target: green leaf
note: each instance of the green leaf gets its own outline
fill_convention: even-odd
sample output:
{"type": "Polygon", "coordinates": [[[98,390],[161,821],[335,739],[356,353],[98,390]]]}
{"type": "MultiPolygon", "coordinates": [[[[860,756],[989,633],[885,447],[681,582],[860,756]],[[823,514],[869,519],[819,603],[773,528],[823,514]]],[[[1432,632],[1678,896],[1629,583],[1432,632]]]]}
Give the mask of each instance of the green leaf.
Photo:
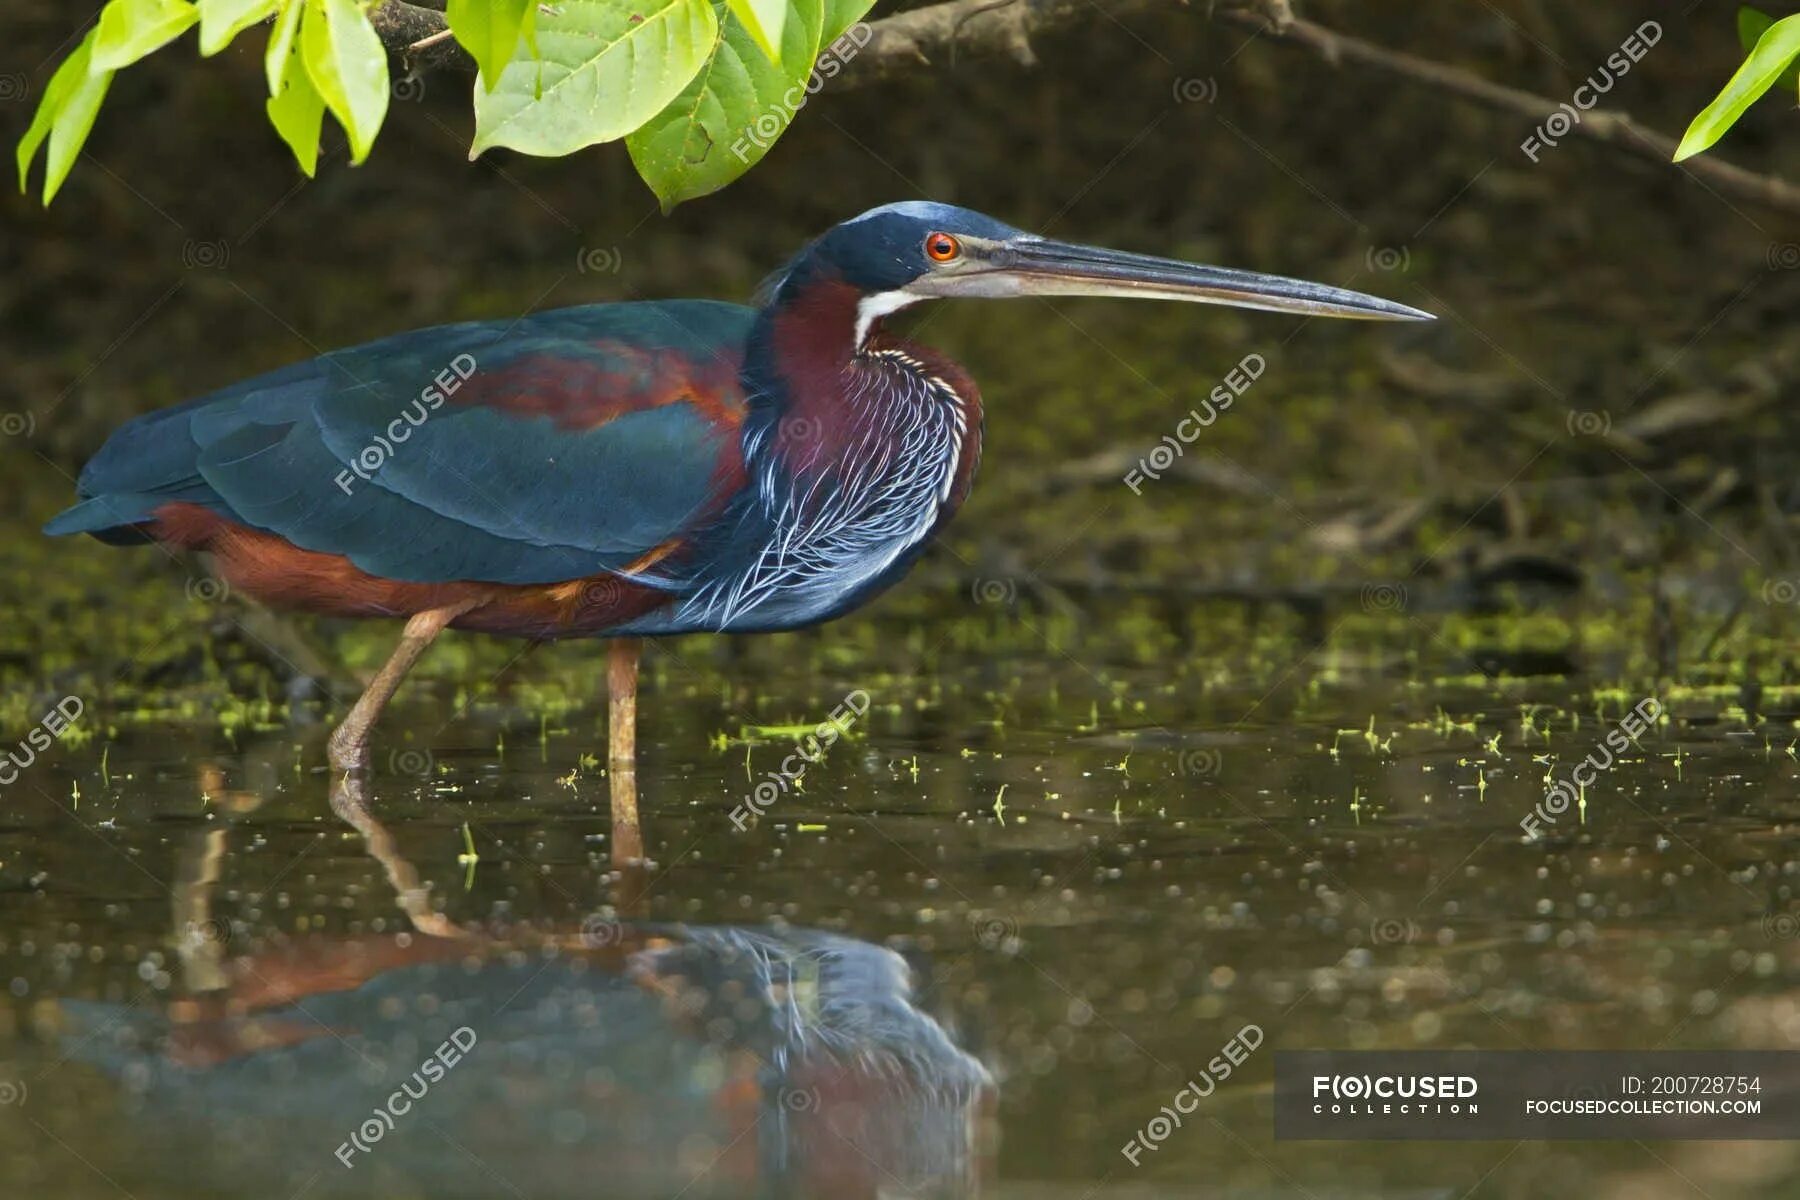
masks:
{"type": "Polygon", "coordinates": [[[28,191],[29,169],[39,147],[49,138],[42,201],[47,207],[69,173],[91,129],[114,73],[112,70],[94,70],[91,59],[98,34],[97,28],[88,34],[52,76],[30,127],[19,143],[16,152],[21,192],[28,191]]]}
{"type": "Polygon", "coordinates": [[[725,16],[717,47],[697,77],[664,109],[626,139],[634,165],[666,209],[723,188],[760,161],[809,97],[807,89],[819,43],[823,13],[822,0],[794,0],[785,23],[782,57],[773,64],[762,54],[749,32],[733,14],[725,16]]]}
{"type": "Polygon", "coordinates": [[[831,47],[838,69],[869,41],[867,37],[855,39],[841,47],[834,44],[873,7],[874,0],[824,0],[824,22],[820,40],[821,51],[831,47]]]}
{"type": "Polygon", "coordinates": [[[313,177],[316,169],[325,102],[316,89],[307,70],[299,46],[292,46],[281,78],[281,90],[264,103],[268,118],[278,133],[291,149],[302,172],[309,178],[313,177]]]}
{"type": "Polygon", "coordinates": [[[200,51],[203,56],[210,56],[219,52],[243,29],[276,13],[279,6],[278,0],[199,0],[200,24],[200,51]]]}
{"type": "Polygon", "coordinates": [[[499,145],[533,155],[558,156],[626,135],[662,110],[700,70],[719,31],[717,18],[710,0],[561,0],[553,10],[539,14],[536,33],[539,58],[510,61],[493,92],[475,91],[476,133],[470,156],[499,145]]]}
{"type": "Polygon", "coordinates": [[[100,15],[89,71],[114,71],[128,66],[171,41],[199,20],[199,10],[188,0],[111,0],[100,15]]]}
{"type": "Polygon", "coordinates": [[[68,175],[92,128],[113,76],[114,71],[98,69],[90,62],[86,76],[72,88],[62,104],[52,125],[46,158],[46,170],[43,203],[48,205],[68,175]]]}
{"type": "Polygon", "coordinates": [[[59,67],[50,80],[35,112],[30,126],[17,145],[15,154],[19,176],[20,193],[28,192],[30,166],[69,94],[80,82],[88,77],[94,33],[90,31],[59,67]]]}
{"type": "Polygon", "coordinates": [[[725,0],[727,7],[758,48],[772,64],[779,64],[782,56],[782,33],[789,7],[788,0],[725,0]]]}
{"type": "Polygon", "coordinates": [[[348,135],[354,164],[365,160],[385,116],[390,98],[387,55],[378,35],[357,0],[306,0],[306,10],[300,29],[300,43],[305,65],[317,92],[348,135]]]}
{"type": "Polygon", "coordinates": [[[448,0],[445,17],[454,37],[476,60],[483,86],[492,92],[506,64],[512,59],[528,15],[535,11],[535,0],[448,0]]]}
{"type": "Polygon", "coordinates": [[[270,33],[265,54],[265,72],[271,97],[279,95],[290,54],[305,6],[305,0],[280,0],[281,7],[270,33]]]}
{"type": "Polygon", "coordinates": [[[1776,82],[1800,52],[1800,14],[1773,23],[1760,36],[1744,62],[1718,95],[1692,122],[1676,151],[1674,161],[1679,162],[1712,146],[1738,119],[1747,108],[1776,82]]]}
{"type": "MultiPolygon", "coordinates": [[[[1773,18],[1756,9],[1746,6],[1739,9],[1737,15],[1737,25],[1740,42],[1746,52],[1751,51],[1762,35],[1774,22],[1773,18]]],[[[1777,80],[1777,86],[1792,89],[1800,84],[1800,61],[1788,67],[1777,80]]]]}

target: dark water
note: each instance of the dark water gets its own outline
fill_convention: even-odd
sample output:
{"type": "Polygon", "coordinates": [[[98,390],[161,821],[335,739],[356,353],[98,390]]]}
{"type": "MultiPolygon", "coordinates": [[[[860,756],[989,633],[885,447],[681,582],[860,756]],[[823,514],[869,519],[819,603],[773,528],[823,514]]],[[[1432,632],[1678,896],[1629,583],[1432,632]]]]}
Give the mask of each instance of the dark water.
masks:
{"type": "Polygon", "coordinates": [[[360,797],[319,772],[323,726],[221,734],[215,721],[136,726],[53,747],[3,795],[0,837],[0,1197],[711,1196],[1774,1197],[1800,1192],[1800,1154],[1784,1143],[1275,1143],[1271,1134],[1272,1050],[1304,1047],[1683,1048],[1787,1046],[1800,1031],[1793,822],[1800,813],[1791,714],[1731,714],[1732,694],[1663,696],[1670,714],[1534,842],[1518,823],[1643,695],[1551,681],[1423,685],[1313,664],[1237,676],[1199,664],[1099,672],[1059,655],[978,665],[923,692],[797,665],[735,680],[653,651],[643,704],[641,794],[651,866],[614,872],[603,773],[603,702],[556,706],[523,685],[466,705],[452,689],[415,688],[382,725],[377,777],[360,797]],[[742,737],[745,722],[815,721],[859,687],[869,712],[742,832],[730,817],[791,751],[789,731],[742,737]],[[1237,1071],[1135,1166],[1120,1151],[1227,1041],[1252,1024],[1264,1039],[1237,1071]]]}

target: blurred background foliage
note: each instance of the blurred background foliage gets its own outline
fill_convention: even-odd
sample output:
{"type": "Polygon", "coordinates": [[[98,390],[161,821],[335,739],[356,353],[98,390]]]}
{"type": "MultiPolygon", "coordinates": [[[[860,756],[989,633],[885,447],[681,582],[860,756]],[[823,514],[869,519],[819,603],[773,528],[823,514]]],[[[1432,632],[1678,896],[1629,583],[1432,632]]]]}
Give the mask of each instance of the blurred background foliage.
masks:
{"type": "MultiPolygon", "coordinates": [[[[928,195],[1061,236],[1311,278],[1388,295],[1442,314],[1432,328],[1380,331],[1258,314],[1093,302],[929,306],[902,322],[969,365],[989,406],[986,460],[972,503],[910,582],[856,621],[761,648],[877,646],[888,621],[967,619],[969,646],[1069,635],[1133,659],[1249,646],[1265,614],[1287,641],[1425,620],[1466,670],[1587,670],[1785,680],[1800,585],[1792,317],[1800,291],[1800,219],[1725,196],[1684,172],[1570,141],[1528,158],[1529,124],[1357,66],[1334,66],[1195,5],[1122,9],[1033,40],[1038,64],[962,56],[860,88],[824,88],[755,172],[664,217],[617,145],[547,161],[496,150],[469,164],[471,78],[446,72],[399,80],[377,153],[353,170],[340,134],[328,129],[316,179],[305,180],[258,112],[266,92],[260,47],[233,46],[200,69],[184,55],[156,54],[118,77],[81,163],[50,210],[16,193],[0,198],[0,385],[8,466],[5,680],[38,688],[116,664],[127,682],[256,691],[292,670],[194,611],[219,601],[201,572],[158,555],[42,540],[35,526],[69,499],[80,462],[120,420],[299,358],[410,327],[579,303],[682,295],[741,298],[809,236],[873,204],[928,195]],[[1133,494],[1122,476],[1252,351],[1269,367],[1162,479],[1133,494]],[[998,622],[995,604],[1044,619],[998,622]]],[[[1561,99],[1646,19],[1644,7],[1610,3],[1381,6],[1314,0],[1299,10],[1323,25],[1561,99]]],[[[1674,136],[1742,61],[1733,5],[1650,6],[1665,34],[1602,103],[1674,136]]],[[[8,8],[1,119],[15,139],[72,32],[66,7],[29,0],[8,8]]],[[[1800,176],[1791,110],[1773,102],[1752,107],[1714,155],[1772,175],[1800,176]]],[[[353,662],[379,654],[383,631],[338,647],[353,662]]],[[[467,638],[439,662],[514,649],[467,638]]],[[[300,638],[337,638],[338,626],[299,622],[300,638]]]]}

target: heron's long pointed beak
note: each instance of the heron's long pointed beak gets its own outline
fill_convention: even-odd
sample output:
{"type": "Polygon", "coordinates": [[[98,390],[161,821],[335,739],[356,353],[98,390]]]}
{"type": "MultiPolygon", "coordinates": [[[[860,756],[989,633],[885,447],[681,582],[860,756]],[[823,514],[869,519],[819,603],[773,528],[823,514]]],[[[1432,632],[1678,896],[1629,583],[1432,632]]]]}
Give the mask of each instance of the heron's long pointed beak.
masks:
{"type": "Polygon", "coordinates": [[[1273,311],[1367,320],[1435,320],[1432,314],[1385,299],[1312,282],[1023,236],[977,249],[966,269],[920,279],[932,294],[948,296],[1113,296],[1185,301],[1273,311]]]}

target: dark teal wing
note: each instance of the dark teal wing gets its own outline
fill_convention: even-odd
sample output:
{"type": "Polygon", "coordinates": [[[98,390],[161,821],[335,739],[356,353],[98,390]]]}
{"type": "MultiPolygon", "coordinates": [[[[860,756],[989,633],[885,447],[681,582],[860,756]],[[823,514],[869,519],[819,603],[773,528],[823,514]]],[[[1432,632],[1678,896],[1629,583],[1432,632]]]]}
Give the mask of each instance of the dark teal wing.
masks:
{"type": "Polygon", "coordinates": [[[540,314],[512,322],[465,323],[407,333],[298,364],[130,423],[115,434],[82,472],[81,502],[46,526],[50,533],[124,534],[171,500],[195,503],[308,549],[344,555],[369,574],[410,582],[549,583],[617,570],[690,531],[716,511],[742,478],[739,433],[743,404],[738,375],[752,310],[708,301],[589,306],[540,314]]]}

